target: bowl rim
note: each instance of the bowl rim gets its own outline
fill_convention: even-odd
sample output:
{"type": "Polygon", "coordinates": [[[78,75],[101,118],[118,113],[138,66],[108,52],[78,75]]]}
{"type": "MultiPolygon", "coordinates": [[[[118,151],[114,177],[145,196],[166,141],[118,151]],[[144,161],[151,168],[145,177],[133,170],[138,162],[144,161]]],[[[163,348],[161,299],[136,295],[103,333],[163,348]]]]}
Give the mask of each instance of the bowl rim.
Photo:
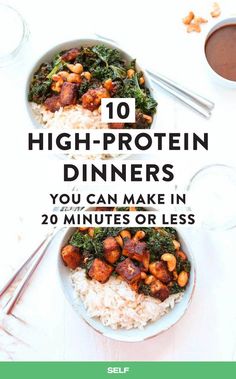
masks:
{"type": "MultiPolygon", "coordinates": [[[[95,44],[102,44],[109,47],[116,49],[120,51],[125,60],[130,60],[134,59],[130,54],[116,43],[114,42],[106,41],[103,39],[98,37],[96,38],[88,38],[85,37],[81,38],[62,41],[49,49],[45,49],[41,54],[39,58],[35,59],[30,68],[26,77],[24,90],[25,94],[25,106],[26,112],[30,121],[30,125],[37,129],[44,128],[36,120],[34,116],[28,100],[28,96],[29,86],[33,75],[40,65],[42,63],[47,59],[52,58],[55,53],[64,49],[68,49],[76,46],[80,47],[85,46],[91,46],[95,44]]],[[[145,79],[145,83],[147,87],[150,91],[151,96],[156,100],[157,100],[156,96],[157,90],[153,87],[150,76],[142,64],[139,58],[136,62],[136,64],[138,69],[143,72],[145,79]]],[[[132,156],[132,154],[121,154],[116,157],[107,159],[106,160],[108,161],[112,159],[118,159],[123,160],[128,158],[132,156]]],[[[150,129],[154,129],[157,123],[157,111],[153,117],[153,121],[151,125],[150,129]]],[[[65,153],[57,154],[55,155],[60,156],[62,159],[66,159],[70,160],[71,158],[67,157],[65,153]]],[[[85,155],[82,159],[87,159],[85,155]]],[[[91,131],[94,129],[85,129],[91,131]]]]}
{"type": "MultiPolygon", "coordinates": [[[[187,254],[190,259],[191,263],[191,275],[193,279],[191,291],[188,296],[187,304],[181,313],[180,317],[170,323],[164,328],[156,333],[140,339],[126,339],[119,337],[119,330],[121,329],[114,330],[110,327],[111,333],[104,332],[88,321],[83,315],[76,307],[76,299],[74,303],[72,302],[63,284],[63,279],[61,273],[61,267],[65,267],[64,266],[61,259],[60,252],[62,246],[65,238],[71,229],[71,235],[76,228],[77,227],[69,227],[65,228],[64,232],[61,236],[57,254],[57,271],[60,282],[60,286],[65,297],[67,301],[79,317],[96,332],[101,335],[116,341],[133,343],[142,342],[156,337],[173,327],[182,319],[187,312],[189,308],[192,301],[196,286],[196,262],[187,242],[183,232],[180,231],[185,228],[174,228],[178,231],[180,239],[183,240],[187,247],[187,254]]],[[[168,315],[172,312],[174,308],[164,315],[159,319],[153,322],[153,324],[158,323],[161,318],[168,315]]],[[[87,207],[82,211],[88,211],[94,209],[94,207],[87,207]]],[[[156,210],[155,208],[149,207],[145,207],[146,209],[151,210],[156,210]]],[[[138,335],[138,328],[133,328],[130,330],[136,330],[138,335]]],[[[100,320],[96,320],[102,325],[103,325],[100,320]]],[[[87,311],[82,303],[83,307],[86,313],[87,311]]],[[[181,304],[182,300],[181,301],[177,304],[181,304]]],[[[72,283],[71,288],[73,292],[72,283]]],[[[183,298],[185,295],[184,291],[183,298]]],[[[148,322],[147,326],[150,324],[148,322]]]]}
{"type": "Polygon", "coordinates": [[[208,61],[206,54],[206,45],[209,38],[214,32],[224,26],[234,24],[236,25],[236,16],[229,16],[223,18],[217,22],[212,26],[210,28],[206,34],[204,41],[203,50],[205,63],[207,64],[208,68],[215,79],[220,83],[224,85],[232,88],[236,88],[236,81],[225,78],[216,72],[211,66],[208,61]]]}

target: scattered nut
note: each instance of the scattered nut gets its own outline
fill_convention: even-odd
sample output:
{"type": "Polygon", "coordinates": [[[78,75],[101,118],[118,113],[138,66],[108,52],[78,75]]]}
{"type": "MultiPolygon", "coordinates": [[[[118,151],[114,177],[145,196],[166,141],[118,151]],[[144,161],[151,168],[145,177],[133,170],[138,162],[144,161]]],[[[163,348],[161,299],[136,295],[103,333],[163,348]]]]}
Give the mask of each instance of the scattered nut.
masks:
{"type": "Polygon", "coordinates": [[[203,24],[208,22],[208,20],[201,17],[194,17],[193,22],[193,24],[199,24],[197,25],[203,24]]]}
{"type": "Polygon", "coordinates": [[[211,13],[210,13],[213,18],[219,17],[221,14],[221,10],[219,5],[216,1],[215,3],[214,1],[213,6],[211,13]]]}
{"type": "Polygon", "coordinates": [[[201,32],[201,28],[199,24],[197,24],[191,23],[193,24],[189,24],[187,27],[187,31],[188,33],[195,32],[199,33],[201,32]]]}
{"type": "Polygon", "coordinates": [[[176,266],[176,259],[174,255],[169,253],[165,253],[161,256],[161,260],[165,261],[166,263],[167,261],[167,266],[169,271],[171,272],[175,270],[176,266]]]}
{"type": "Polygon", "coordinates": [[[190,24],[194,17],[194,14],[191,10],[188,15],[184,18],[182,19],[183,23],[183,24],[188,25],[190,24]]]}
{"type": "Polygon", "coordinates": [[[83,77],[87,79],[89,81],[90,81],[92,76],[90,72],[86,71],[81,73],[81,77],[83,77]]]}

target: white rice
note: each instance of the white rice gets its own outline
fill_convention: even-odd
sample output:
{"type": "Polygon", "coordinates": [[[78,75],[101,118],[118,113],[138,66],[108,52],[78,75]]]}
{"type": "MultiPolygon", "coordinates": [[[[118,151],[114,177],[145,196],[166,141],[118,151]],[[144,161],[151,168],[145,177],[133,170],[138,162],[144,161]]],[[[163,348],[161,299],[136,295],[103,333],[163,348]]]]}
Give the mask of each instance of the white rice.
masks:
{"type": "Polygon", "coordinates": [[[183,295],[182,293],[170,295],[166,300],[162,302],[159,300],[152,297],[139,294],[132,290],[128,284],[121,279],[112,276],[107,283],[102,284],[95,280],[86,279],[85,269],[79,268],[72,272],[72,281],[76,296],[81,299],[90,317],[97,318],[106,326],[108,326],[114,329],[122,328],[126,329],[137,328],[142,328],[150,322],[156,321],[169,312],[175,305],[175,303],[180,301],[183,295]]]}
{"type": "MultiPolygon", "coordinates": [[[[69,129],[108,129],[108,124],[101,121],[101,115],[98,110],[91,111],[83,108],[81,105],[74,105],[61,108],[57,111],[53,113],[53,112],[46,110],[44,105],[31,102],[31,106],[34,117],[37,122],[45,128],[51,128],[58,129],[62,128],[69,129]]],[[[105,154],[87,155],[76,154],[68,156],[71,158],[75,158],[75,159],[83,157],[89,159],[107,159],[114,158],[118,156],[117,154],[105,154]]]]}

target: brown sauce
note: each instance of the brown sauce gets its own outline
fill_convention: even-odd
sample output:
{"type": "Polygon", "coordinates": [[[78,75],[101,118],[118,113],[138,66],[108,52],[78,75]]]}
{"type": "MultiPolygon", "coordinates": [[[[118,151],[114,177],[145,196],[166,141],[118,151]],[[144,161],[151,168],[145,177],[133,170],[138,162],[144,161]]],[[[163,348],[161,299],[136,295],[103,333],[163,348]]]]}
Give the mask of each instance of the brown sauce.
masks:
{"type": "Polygon", "coordinates": [[[208,38],[205,45],[205,51],[206,57],[209,63],[213,70],[221,76],[229,80],[236,81],[236,24],[230,24],[221,27],[213,32],[208,38]]]}

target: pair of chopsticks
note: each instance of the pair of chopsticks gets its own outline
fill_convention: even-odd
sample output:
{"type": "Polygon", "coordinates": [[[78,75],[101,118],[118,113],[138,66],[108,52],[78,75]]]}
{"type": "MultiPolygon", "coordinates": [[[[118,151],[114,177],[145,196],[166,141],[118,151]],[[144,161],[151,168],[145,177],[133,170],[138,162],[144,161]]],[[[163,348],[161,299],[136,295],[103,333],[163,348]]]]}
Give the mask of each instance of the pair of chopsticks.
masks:
{"type": "MultiPolygon", "coordinates": [[[[151,78],[152,82],[159,86],[177,99],[182,103],[203,117],[207,119],[211,118],[212,111],[215,105],[213,102],[187,88],[176,82],[166,77],[159,73],[155,73],[149,70],[147,71],[151,78]]],[[[111,39],[98,34],[96,36],[105,41],[117,44],[114,40],[111,39]]]]}
{"type": "Polygon", "coordinates": [[[48,247],[52,240],[55,236],[59,229],[54,229],[48,233],[43,240],[30,256],[23,262],[20,267],[16,269],[16,270],[3,287],[0,291],[0,300],[4,295],[14,284],[18,279],[23,272],[26,271],[23,277],[19,282],[12,295],[7,302],[1,309],[2,314],[9,315],[12,311],[17,302],[23,293],[23,292],[31,277],[43,258],[46,252],[48,247]]]}

